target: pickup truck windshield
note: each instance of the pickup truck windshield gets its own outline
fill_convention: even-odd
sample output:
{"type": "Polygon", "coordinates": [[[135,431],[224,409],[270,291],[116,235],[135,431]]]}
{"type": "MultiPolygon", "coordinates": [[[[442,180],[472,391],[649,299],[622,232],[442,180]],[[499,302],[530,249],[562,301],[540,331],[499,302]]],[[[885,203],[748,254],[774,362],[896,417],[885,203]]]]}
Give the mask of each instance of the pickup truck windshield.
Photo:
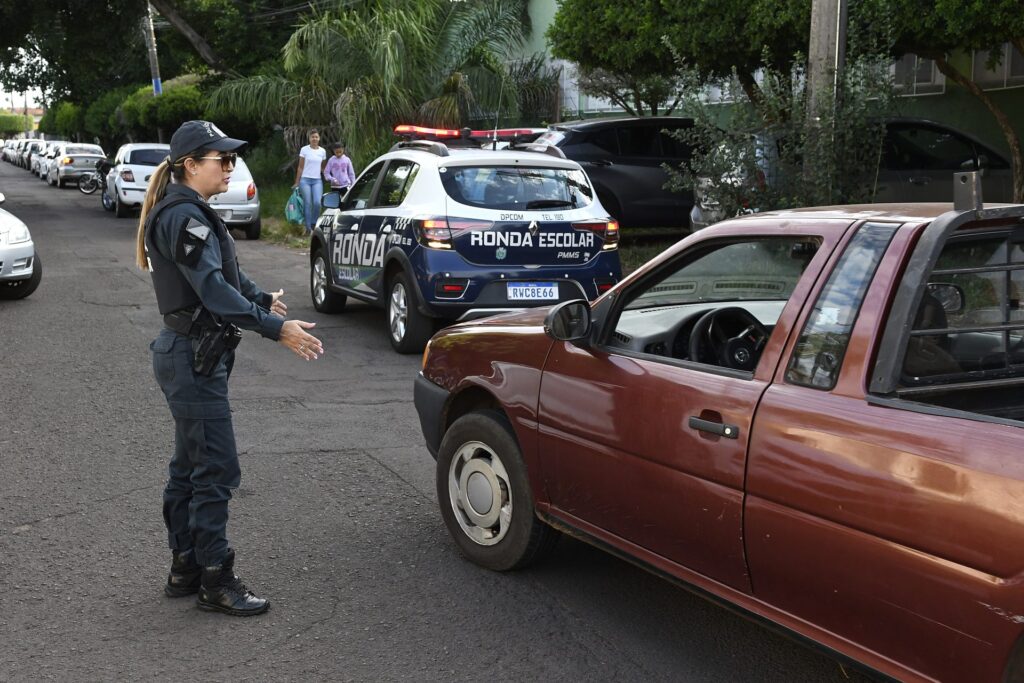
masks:
{"type": "Polygon", "coordinates": [[[690,261],[644,291],[626,306],[626,310],[659,306],[709,302],[742,301],[785,301],[789,299],[801,275],[817,250],[819,242],[803,237],[758,239],[722,244],[690,261]]]}

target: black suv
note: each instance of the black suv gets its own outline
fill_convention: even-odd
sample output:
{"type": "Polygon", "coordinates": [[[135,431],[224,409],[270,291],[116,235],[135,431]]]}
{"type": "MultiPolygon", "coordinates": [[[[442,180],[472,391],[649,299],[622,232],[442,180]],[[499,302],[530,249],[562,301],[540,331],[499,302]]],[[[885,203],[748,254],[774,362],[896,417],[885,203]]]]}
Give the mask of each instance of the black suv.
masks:
{"type": "Polygon", "coordinates": [[[661,164],[666,163],[676,166],[688,160],[691,154],[690,148],[665,132],[693,127],[693,119],[678,117],[640,117],[576,121],[554,124],[536,141],[560,148],[567,158],[579,162],[592,181],[601,204],[617,219],[622,227],[690,227],[690,209],[694,203],[692,191],[674,192],[665,188],[668,177],[661,164]]]}

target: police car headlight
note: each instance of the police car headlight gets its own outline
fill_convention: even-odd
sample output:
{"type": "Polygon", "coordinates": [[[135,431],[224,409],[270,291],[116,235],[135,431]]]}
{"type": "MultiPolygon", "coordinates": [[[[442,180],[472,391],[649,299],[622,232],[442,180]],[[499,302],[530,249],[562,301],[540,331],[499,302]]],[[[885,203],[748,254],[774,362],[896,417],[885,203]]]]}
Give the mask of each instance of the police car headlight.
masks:
{"type": "Polygon", "coordinates": [[[29,241],[31,238],[28,228],[23,223],[12,228],[8,235],[8,244],[16,244],[29,241]]]}

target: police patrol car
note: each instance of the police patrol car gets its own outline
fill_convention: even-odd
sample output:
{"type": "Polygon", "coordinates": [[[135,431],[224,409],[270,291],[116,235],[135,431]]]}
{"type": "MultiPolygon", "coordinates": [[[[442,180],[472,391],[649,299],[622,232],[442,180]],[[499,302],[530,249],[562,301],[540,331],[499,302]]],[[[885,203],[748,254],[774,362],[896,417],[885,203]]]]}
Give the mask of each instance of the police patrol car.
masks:
{"type": "Polygon", "coordinates": [[[445,130],[398,125],[396,133],[415,138],[399,142],[364,171],[343,198],[335,191],[323,196],[325,211],[315,226],[310,253],[312,301],[319,312],[339,312],[350,297],[386,308],[390,342],[398,353],[419,353],[435,330],[447,323],[578,298],[593,299],[621,278],[618,247],[619,227],[597,200],[593,187],[579,164],[566,159],[556,147],[515,145],[516,130],[497,131],[496,139],[513,139],[508,149],[457,148],[457,143],[495,137],[492,131],[445,130]]]}

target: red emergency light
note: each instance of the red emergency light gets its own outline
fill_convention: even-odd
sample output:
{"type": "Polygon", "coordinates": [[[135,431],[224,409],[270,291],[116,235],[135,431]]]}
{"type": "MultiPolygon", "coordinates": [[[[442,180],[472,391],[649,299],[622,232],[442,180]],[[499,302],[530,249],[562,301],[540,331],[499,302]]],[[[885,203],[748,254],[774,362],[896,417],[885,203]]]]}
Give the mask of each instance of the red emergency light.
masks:
{"type": "Polygon", "coordinates": [[[394,134],[422,139],[453,139],[458,138],[484,142],[493,140],[509,141],[526,136],[537,136],[539,131],[528,128],[517,128],[474,130],[466,128],[461,130],[434,128],[408,124],[401,124],[394,127],[394,134]]]}

